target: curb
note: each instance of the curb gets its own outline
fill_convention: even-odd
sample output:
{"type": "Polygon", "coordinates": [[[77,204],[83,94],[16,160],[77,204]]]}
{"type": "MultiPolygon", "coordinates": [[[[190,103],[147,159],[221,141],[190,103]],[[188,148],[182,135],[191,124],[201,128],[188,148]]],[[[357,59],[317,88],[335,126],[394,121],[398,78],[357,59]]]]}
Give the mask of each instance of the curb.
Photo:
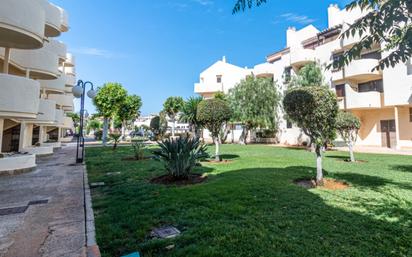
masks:
{"type": "Polygon", "coordinates": [[[85,235],[86,241],[87,257],[101,257],[100,251],[96,241],[95,234],[95,230],[94,215],[92,207],[92,202],[89,184],[88,181],[87,170],[86,165],[83,165],[84,169],[84,198],[85,220],[85,235]]]}

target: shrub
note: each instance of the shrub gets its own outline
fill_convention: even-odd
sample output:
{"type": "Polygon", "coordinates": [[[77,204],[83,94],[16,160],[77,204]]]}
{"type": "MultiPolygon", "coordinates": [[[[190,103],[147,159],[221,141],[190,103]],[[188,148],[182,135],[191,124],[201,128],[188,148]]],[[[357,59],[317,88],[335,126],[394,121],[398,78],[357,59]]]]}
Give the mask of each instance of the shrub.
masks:
{"type": "Polygon", "coordinates": [[[121,134],[119,133],[111,133],[109,136],[109,137],[113,143],[113,150],[115,150],[116,149],[119,142],[120,142],[121,134]]]}
{"type": "Polygon", "coordinates": [[[145,143],[142,141],[138,140],[133,142],[132,145],[134,152],[134,156],[136,160],[143,160],[144,158],[144,154],[146,147],[145,143]]]}
{"type": "Polygon", "coordinates": [[[165,168],[169,175],[177,179],[187,179],[189,175],[193,169],[200,160],[208,157],[206,150],[206,146],[197,138],[187,138],[169,139],[164,140],[158,143],[160,150],[154,151],[154,155],[160,160],[164,163],[165,168]]]}
{"type": "Polygon", "coordinates": [[[102,130],[97,130],[99,131],[95,131],[94,134],[95,140],[102,140],[103,132],[102,130]]]}
{"type": "Polygon", "coordinates": [[[355,159],[353,151],[353,147],[357,139],[359,128],[360,130],[361,124],[361,123],[358,117],[357,117],[351,113],[342,111],[339,111],[337,118],[336,124],[336,128],[338,132],[342,138],[348,146],[350,154],[350,158],[351,162],[355,162],[355,159]]]}

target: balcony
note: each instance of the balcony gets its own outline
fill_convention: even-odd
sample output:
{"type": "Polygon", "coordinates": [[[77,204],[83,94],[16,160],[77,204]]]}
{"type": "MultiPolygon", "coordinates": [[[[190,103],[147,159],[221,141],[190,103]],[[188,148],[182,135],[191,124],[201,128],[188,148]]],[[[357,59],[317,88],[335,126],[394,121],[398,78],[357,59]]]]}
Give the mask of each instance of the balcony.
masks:
{"type": "Polygon", "coordinates": [[[62,127],[64,128],[71,129],[74,127],[72,118],[68,117],[64,117],[63,119],[63,123],[62,127]]]}
{"type": "Polygon", "coordinates": [[[67,74],[67,76],[65,73],[66,81],[65,85],[68,86],[72,87],[76,85],[76,79],[75,75],[71,74],[67,74]]]}
{"type": "Polygon", "coordinates": [[[57,105],[65,107],[69,107],[73,106],[73,97],[72,95],[54,94],[49,94],[48,97],[49,100],[53,100],[55,101],[57,105]]]}
{"type": "Polygon", "coordinates": [[[55,109],[55,119],[54,119],[57,126],[60,126],[64,124],[64,111],[61,109],[55,109]]]}
{"type": "Polygon", "coordinates": [[[28,0],[2,0],[0,11],[0,44],[4,47],[23,49],[35,49],[43,47],[43,42],[45,26],[45,12],[43,6],[38,1],[28,0]]]}
{"type": "Polygon", "coordinates": [[[262,64],[256,65],[253,70],[254,75],[257,77],[269,78],[273,78],[274,75],[276,71],[275,70],[275,65],[268,63],[264,63],[262,64]]]}
{"type": "Polygon", "coordinates": [[[344,70],[344,75],[346,79],[350,79],[358,81],[363,81],[374,80],[382,78],[382,76],[381,72],[377,70],[373,71],[372,70],[373,68],[377,66],[379,61],[376,59],[358,59],[360,60],[355,60],[350,63],[344,70]]]}
{"type": "Polygon", "coordinates": [[[68,15],[66,11],[63,8],[59,7],[58,7],[60,11],[61,17],[61,31],[63,32],[67,32],[69,29],[68,15]]]}
{"type": "Polygon", "coordinates": [[[56,93],[64,93],[66,88],[65,84],[66,86],[67,77],[65,74],[61,74],[61,76],[54,80],[39,80],[41,87],[42,88],[46,89],[47,92],[56,93]]]}
{"type": "Polygon", "coordinates": [[[51,124],[55,123],[56,109],[56,102],[52,100],[44,99],[40,99],[39,106],[39,110],[38,115],[35,122],[37,124],[51,124]]]}
{"type": "MultiPolygon", "coordinates": [[[[349,35],[349,37],[344,37],[344,39],[341,35],[340,42],[340,47],[344,49],[348,49],[352,47],[352,46],[360,41],[364,36],[368,34],[369,33],[363,34],[362,38],[359,34],[360,33],[356,33],[352,36],[353,35],[349,35]]],[[[347,31],[347,30],[349,27],[349,25],[345,23],[343,26],[342,31],[343,32],[347,31]]]]}
{"type": "Polygon", "coordinates": [[[357,92],[352,89],[347,83],[345,86],[345,90],[346,98],[345,96],[346,104],[346,109],[361,109],[376,108],[380,108],[383,106],[382,101],[383,103],[383,98],[381,93],[376,91],[362,92],[357,92]]]}
{"type": "Polygon", "coordinates": [[[22,77],[5,74],[0,73],[0,83],[2,91],[0,95],[0,116],[5,117],[22,118],[26,118],[31,119],[36,118],[39,108],[39,103],[40,87],[39,82],[29,79],[22,77]]]}
{"type": "Polygon", "coordinates": [[[295,47],[290,49],[290,55],[291,65],[296,67],[300,67],[305,65],[316,60],[315,53],[315,51],[311,49],[307,49],[295,47]]]}
{"type": "Polygon", "coordinates": [[[65,44],[63,42],[55,40],[50,40],[49,42],[44,44],[44,49],[54,53],[58,55],[58,56],[61,61],[65,61],[66,59],[67,52],[67,48],[65,44]]]}
{"type": "Polygon", "coordinates": [[[70,75],[74,75],[74,77],[76,73],[75,68],[74,66],[70,67],[65,67],[64,70],[65,74],[70,75]]]}
{"type": "MultiPolygon", "coordinates": [[[[35,50],[25,50],[15,49],[11,50],[10,63],[12,65],[23,71],[30,71],[30,78],[37,79],[56,79],[59,73],[58,66],[58,58],[57,54],[47,50],[43,48],[35,50]]],[[[4,49],[0,48],[0,57],[4,59],[4,49]]]]}
{"type": "Polygon", "coordinates": [[[65,66],[67,67],[71,67],[75,66],[75,56],[74,58],[73,54],[69,53],[66,54],[66,59],[65,66]]]}
{"type": "Polygon", "coordinates": [[[204,93],[209,93],[224,92],[224,88],[223,83],[195,83],[195,87],[194,89],[195,93],[201,94],[204,93]]]}
{"type": "Polygon", "coordinates": [[[44,7],[46,11],[46,19],[45,32],[45,36],[50,37],[56,37],[60,35],[61,33],[61,28],[62,24],[61,13],[60,8],[52,4],[47,1],[44,2],[44,7]]]}

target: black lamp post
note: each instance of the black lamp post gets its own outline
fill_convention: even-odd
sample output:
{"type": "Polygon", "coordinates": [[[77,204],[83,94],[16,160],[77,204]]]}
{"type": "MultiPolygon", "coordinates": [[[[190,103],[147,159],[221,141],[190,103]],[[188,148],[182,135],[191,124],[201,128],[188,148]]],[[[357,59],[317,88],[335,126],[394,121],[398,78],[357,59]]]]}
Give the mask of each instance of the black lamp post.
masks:
{"type": "Polygon", "coordinates": [[[79,98],[81,99],[80,114],[79,132],[77,136],[77,142],[76,159],[76,163],[83,163],[84,157],[84,137],[83,133],[84,119],[84,115],[85,111],[84,108],[85,94],[86,88],[88,84],[92,87],[91,88],[87,93],[87,96],[92,99],[95,98],[95,97],[97,93],[94,89],[94,87],[92,83],[88,81],[84,82],[81,80],[79,80],[76,86],[72,88],[72,90],[74,97],[79,98]]]}

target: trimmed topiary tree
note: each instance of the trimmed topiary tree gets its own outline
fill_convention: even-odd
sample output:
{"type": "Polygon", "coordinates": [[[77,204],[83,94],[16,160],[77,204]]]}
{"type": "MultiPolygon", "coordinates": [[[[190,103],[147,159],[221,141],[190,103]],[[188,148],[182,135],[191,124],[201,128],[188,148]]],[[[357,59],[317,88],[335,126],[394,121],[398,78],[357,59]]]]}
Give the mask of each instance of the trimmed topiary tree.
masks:
{"type": "Polygon", "coordinates": [[[353,147],[357,139],[358,133],[361,126],[361,123],[358,117],[349,112],[339,111],[338,116],[337,114],[336,128],[339,134],[348,146],[350,155],[350,161],[355,163],[355,159],[353,151],[353,147]]]}
{"type": "Polygon", "coordinates": [[[285,111],[289,119],[299,126],[315,145],[315,149],[317,160],[317,170],[316,181],[317,185],[323,185],[322,157],[321,150],[324,145],[334,136],[335,132],[336,119],[338,111],[338,106],[336,96],[331,90],[323,86],[314,86],[312,87],[304,87],[294,88],[288,91],[284,97],[283,104],[285,111]]]}
{"type": "Polygon", "coordinates": [[[227,102],[223,100],[219,99],[208,99],[203,101],[199,103],[197,113],[197,120],[201,122],[210,132],[212,136],[216,146],[215,155],[215,161],[221,161],[220,153],[219,149],[220,141],[220,131],[223,125],[228,121],[229,121],[232,115],[232,112],[227,102]]]}

